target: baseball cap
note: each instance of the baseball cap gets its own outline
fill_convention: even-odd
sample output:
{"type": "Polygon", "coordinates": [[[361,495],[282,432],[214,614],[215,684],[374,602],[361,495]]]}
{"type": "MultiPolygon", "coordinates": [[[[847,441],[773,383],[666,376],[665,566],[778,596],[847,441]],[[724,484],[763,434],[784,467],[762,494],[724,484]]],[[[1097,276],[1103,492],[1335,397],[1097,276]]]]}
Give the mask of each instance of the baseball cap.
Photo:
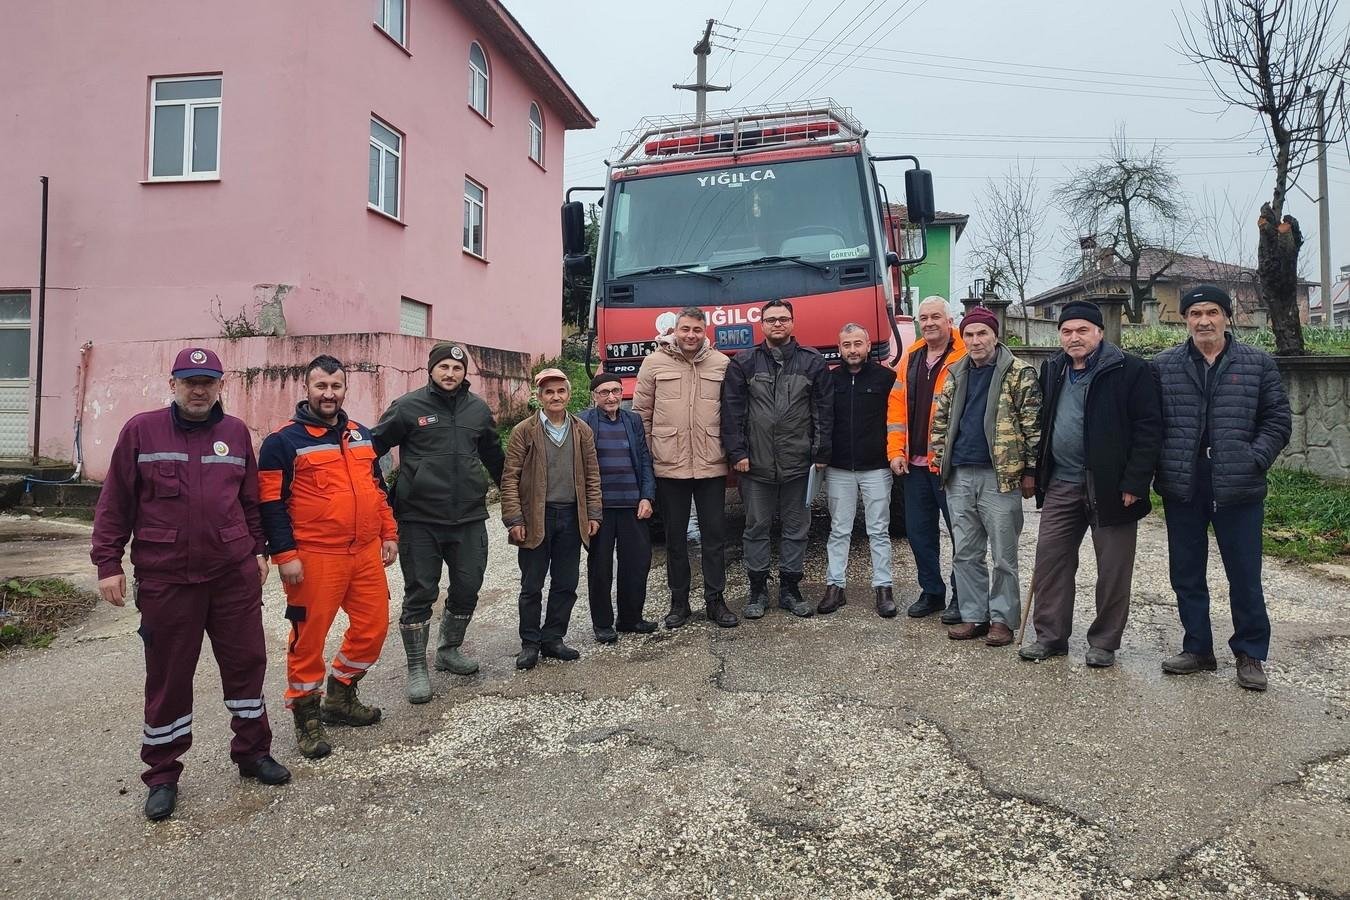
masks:
{"type": "Polygon", "coordinates": [[[570,384],[568,377],[564,372],[556,368],[547,368],[542,370],[534,376],[534,383],[537,388],[542,386],[545,381],[559,379],[570,384]]]}
{"type": "Polygon", "coordinates": [[[196,376],[207,376],[217,378],[223,377],[223,367],[218,357],[213,351],[198,347],[189,347],[180,351],[175,360],[171,373],[174,378],[186,378],[196,376]]]}

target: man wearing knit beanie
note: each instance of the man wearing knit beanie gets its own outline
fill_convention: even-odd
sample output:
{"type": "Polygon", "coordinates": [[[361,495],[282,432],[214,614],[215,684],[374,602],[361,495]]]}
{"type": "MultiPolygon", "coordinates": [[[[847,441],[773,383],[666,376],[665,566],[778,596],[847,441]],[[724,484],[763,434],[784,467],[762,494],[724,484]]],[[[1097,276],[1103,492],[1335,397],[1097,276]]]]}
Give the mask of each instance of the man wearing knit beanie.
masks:
{"type": "Polygon", "coordinates": [[[477,602],[487,563],[486,498],[489,476],[500,486],[505,461],[492,413],[482,399],[471,393],[467,373],[469,357],[462,345],[446,341],[434,344],[428,355],[428,384],[393,401],[371,433],[379,454],[399,448],[399,468],[392,503],[399,530],[399,557],[405,585],[400,627],[408,664],[407,698],[413,703],[425,703],[432,697],[426,656],[432,607],[438,596],[442,569],[449,566],[449,585],[441,619],[435,668],[464,676],[478,671],[478,663],[459,652],[477,602]]]}
{"type": "Polygon", "coordinates": [[[1022,502],[1034,490],[1036,457],[1040,442],[1039,419],[1041,393],[1034,370],[998,341],[998,319],[988,308],[977,307],[965,314],[960,327],[968,355],[954,364],[938,400],[931,437],[932,466],[946,492],[954,535],[953,564],[958,591],[961,622],[947,632],[952,641],[984,637],[987,647],[1008,646],[1021,619],[1017,548],[1023,523],[1022,502]],[[992,577],[985,558],[992,560],[992,577]]]}

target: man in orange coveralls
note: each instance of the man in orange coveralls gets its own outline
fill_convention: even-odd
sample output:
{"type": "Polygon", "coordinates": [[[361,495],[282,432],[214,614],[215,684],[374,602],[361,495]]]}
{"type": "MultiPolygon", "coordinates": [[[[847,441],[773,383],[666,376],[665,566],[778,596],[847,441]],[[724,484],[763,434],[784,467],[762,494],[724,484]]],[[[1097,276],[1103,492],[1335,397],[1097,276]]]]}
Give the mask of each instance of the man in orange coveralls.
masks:
{"type": "Polygon", "coordinates": [[[316,760],[332,752],[323,724],[372,725],[380,721],[381,711],[358,700],[356,684],[377,660],[388,632],[389,587],[383,570],[397,559],[397,528],[386,498],[369,430],[348,418],[342,408],[346,393],[346,373],[339,360],[323,354],[309,363],[306,373],[307,400],[298,403],[294,419],[266,438],[258,455],[262,522],[269,552],[280,573],[287,599],[286,617],[293,625],[288,645],[286,705],[292,709],[300,753],[316,760]],[[339,608],[345,611],[350,622],[339,651],[327,668],[324,657],[325,640],[339,608]],[[321,690],[326,668],[328,672],[326,694],[321,690]]]}

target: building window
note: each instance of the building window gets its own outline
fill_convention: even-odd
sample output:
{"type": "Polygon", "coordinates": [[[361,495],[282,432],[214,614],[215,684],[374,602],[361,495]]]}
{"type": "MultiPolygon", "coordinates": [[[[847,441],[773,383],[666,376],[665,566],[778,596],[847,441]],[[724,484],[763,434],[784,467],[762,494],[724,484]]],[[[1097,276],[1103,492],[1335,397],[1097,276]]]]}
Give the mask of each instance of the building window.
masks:
{"type": "Polygon", "coordinates": [[[371,117],[368,203],[370,207],[396,218],[400,216],[400,173],[403,137],[377,118],[371,117]]]}
{"type": "Polygon", "coordinates": [[[417,337],[428,337],[430,330],[429,326],[430,312],[430,306],[403,296],[400,305],[400,320],[399,327],[400,333],[417,337]]]}
{"type": "Polygon", "coordinates": [[[152,81],[152,110],[150,136],[150,179],[215,179],[219,177],[221,91],[222,79],[218,77],[205,78],[161,78],[152,81]]]}
{"type": "Polygon", "coordinates": [[[532,102],[530,106],[529,119],[529,155],[532,160],[542,166],[544,161],[544,126],[541,112],[537,104],[532,102]]]}
{"type": "Polygon", "coordinates": [[[484,242],[483,235],[485,223],[485,188],[466,177],[464,191],[463,250],[480,257],[484,257],[484,242]]]}
{"type": "Polygon", "coordinates": [[[375,24],[401,45],[406,45],[406,0],[375,0],[375,24]]]}
{"type": "Polygon", "coordinates": [[[489,73],[487,61],[484,53],[478,43],[474,42],[470,45],[469,58],[469,84],[468,99],[469,105],[485,118],[489,117],[489,73]]]}
{"type": "Polygon", "coordinates": [[[30,292],[0,292],[0,380],[13,379],[28,379],[30,375],[30,292]]]}

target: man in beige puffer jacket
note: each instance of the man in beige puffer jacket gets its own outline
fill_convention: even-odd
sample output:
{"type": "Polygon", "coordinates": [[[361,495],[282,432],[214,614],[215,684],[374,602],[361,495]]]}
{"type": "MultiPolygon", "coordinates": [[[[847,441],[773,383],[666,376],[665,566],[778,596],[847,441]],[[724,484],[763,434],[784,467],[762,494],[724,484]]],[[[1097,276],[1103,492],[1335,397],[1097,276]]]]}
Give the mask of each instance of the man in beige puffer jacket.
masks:
{"type": "Polygon", "coordinates": [[[667,578],[671,596],[671,609],[664,622],[667,628],[677,628],[688,622],[690,579],[687,530],[692,498],[702,528],[702,565],[707,618],[722,627],[734,627],[740,622],[725,604],[725,493],[728,468],[721,440],[721,385],[730,359],[711,347],[706,337],[706,316],[700,308],[690,306],[680,312],[672,334],[659,336],[657,350],[645,359],[639,371],[631,408],[642,418],[657,480],[657,504],[664,522],[667,545],[667,578]]]}

